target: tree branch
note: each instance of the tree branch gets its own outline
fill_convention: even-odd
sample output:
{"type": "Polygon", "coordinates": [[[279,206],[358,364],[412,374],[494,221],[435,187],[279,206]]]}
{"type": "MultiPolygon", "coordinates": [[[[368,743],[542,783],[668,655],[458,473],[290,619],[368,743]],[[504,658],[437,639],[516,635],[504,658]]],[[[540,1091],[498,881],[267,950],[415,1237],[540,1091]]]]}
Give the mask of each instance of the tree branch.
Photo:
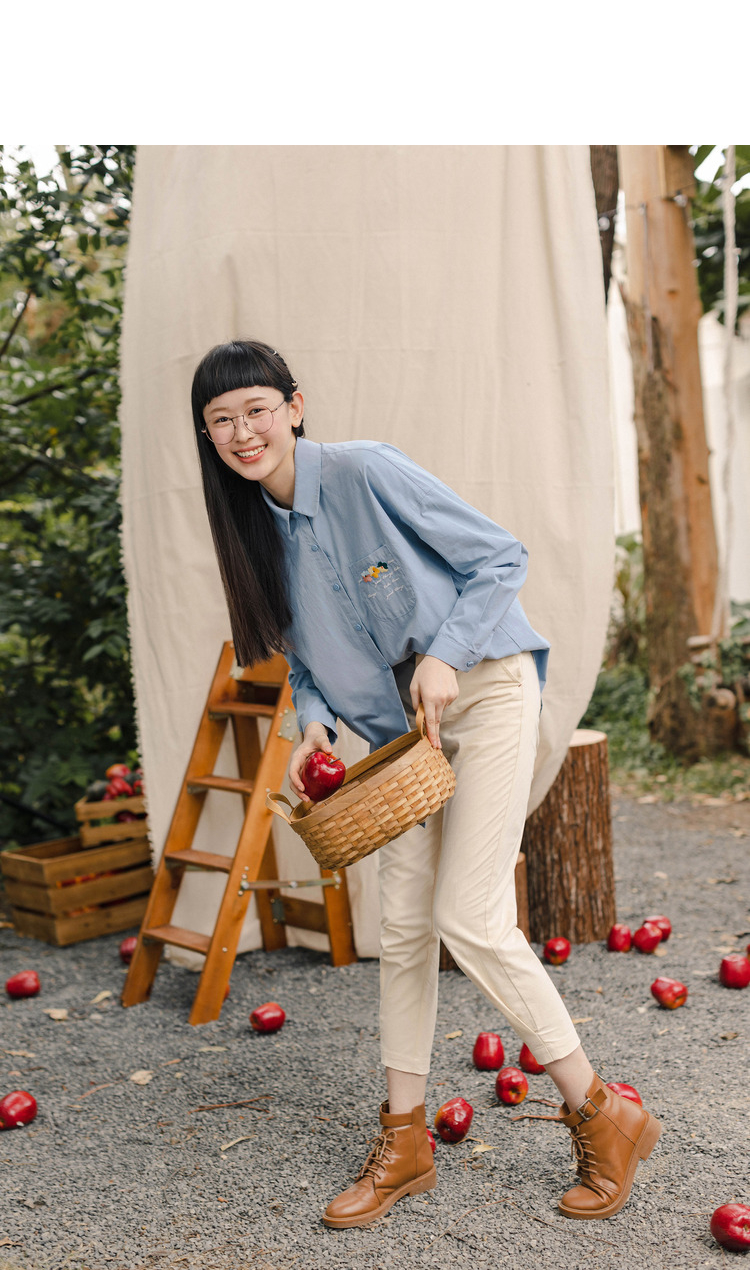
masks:
{"type": "Polygon", "coordinates": [[[22,307],[17,315],[5,340],[0,351],[0,361],[4,357],[23,317],[31,297],[33,291],[29,290],[26,295],[22,307]]]}

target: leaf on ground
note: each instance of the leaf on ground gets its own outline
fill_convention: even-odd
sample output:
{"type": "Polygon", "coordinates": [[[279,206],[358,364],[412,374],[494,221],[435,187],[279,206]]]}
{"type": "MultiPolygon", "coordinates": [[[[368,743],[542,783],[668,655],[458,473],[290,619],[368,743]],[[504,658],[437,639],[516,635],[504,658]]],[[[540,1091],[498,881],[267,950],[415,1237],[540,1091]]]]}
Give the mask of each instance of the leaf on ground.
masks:
{"type": "Polygon", "coordinates": [[[241,1142],[254,1138],[257,1135],[253,1134],[254,1135],[243,1135],[225,1144],[221,1145],[220,1149],[222,1152],[227,1150],[241,1142]]]}
{"type": "Polygon", "coordinates": [[[570,1021],[574,1024],[581,1024],[592,1020],[594,1016],[585,1016],[583,1017],[574,1018],[570,1021]]]}
{"type": "Polygon", "coordinates": [[[640,1013],[645,1013],[648,1008],[645,1004],[640,1006],[636,1007],[637,1012],[640,1013]]]}
{"type": "Polygon", "coordinates": [[[153,1078],[153,1073],[149,1070],[138,1070],[131,1074],[130,1081],[139,1085],[147,1085],[153,1078]]]}
{"type": "Polygon", "coordinates": [[[13,929],[13,923],[5,920],[0,920],[0,929],[13,929]]]}
{"type": "Polygon", "coordinates": [[[64,1021],[68,1019],[68,1010],[59,1008],[47,1008],[42,1011],[49,1016],[49,1018],[55,1021],[64,1021]]]}
{"type": "Polygon", "coordinates": [[[471,1155],[477,1155],[495,1149],[492,1145],[484,1142],[480,1142],[472,1148],[471,1155]]]}
{"type": "Polygon", "coordinates": [[[198,1052],[221,1052],[226,1051],[227,1047],[219,1045],[217,1046],[208,1045],[199,1048],[198,1052]]]}
{"type": "Polygon", "coordinates": [[[668,876],[666,872],[656,871],[653,876],[659,878],[666,880],[668,876]]]}
{"type": "Polygon", "coordinates": [[[654,794],[648,794],[638,798],[637,800],[639,804],[651,804],[655,803],[659,801],[658,795],[654,794]]]}
{"type": "Polygon", "coordinates": [[[113,995],[111,990],[101,990],[89,1004],[95,1005],[108,998],[113,995]]]}
{"type": "Polygon", "coordinates": [[[667,955],[667,949],[660,944],[653,951],[653,955],[659,957],[663,957],[667,955]]]}
{"type": "Polygon", "coordinates": [[[455,1039],[463,1035],[463,1030],[457,1030],[447,1034],[445,1034],[445,1039],[455,1039]]]}
{"type": "Polygon", "coordinates": [[[735,1031],[731,1031],[733,1032],[728,1032],[721,1035],[720,1039],[725,1040],[730,1040],[734,1039],[738,1037],[739,1033],[735,1031]]]}
{"type": "Polygon", "coordinates": [[[21,1050],[7,1049],[3,1051],[6,1054],[17,1057],[31,1058],[37,1056],[35,1052],[21,1050]]]}

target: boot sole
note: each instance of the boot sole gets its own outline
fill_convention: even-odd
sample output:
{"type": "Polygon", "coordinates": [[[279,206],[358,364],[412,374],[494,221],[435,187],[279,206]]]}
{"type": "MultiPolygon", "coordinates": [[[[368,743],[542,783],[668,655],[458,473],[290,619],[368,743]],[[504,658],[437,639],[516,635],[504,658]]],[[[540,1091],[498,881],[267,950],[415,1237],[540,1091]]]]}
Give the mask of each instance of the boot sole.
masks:
{"type": "Polygon", "coordinates": [[[392,1193],[377,1209],[369,1211],[365,1214],[339,1218],[328,1217],[324,1215],[322,1219],[327,1226],[337,1229],[362,1226],[369,1224],[384,1214],[401,1198],[406,1195],[413,1196],[432,1189],[436,1186],[437,1178],[436,1170],[433,1166],[431,1171],[403,1185],[392,1193]]]}
{"type": "Polygon", "coordinates": [[[625,1204],[629,1197],[636,1169],[639,1161],[648,1159],[661,1134],[661,1123],[648,1113],[648,1119],[637,1142],[626,1174],[624,1186],[618,1198],[608,1205],[595,1211],[585,1211],[569,1209],[561,1201],[557,1202],[559,1210],[565,1217],[576,1219],[604,1219],[616,1214],[625,1204]]]}

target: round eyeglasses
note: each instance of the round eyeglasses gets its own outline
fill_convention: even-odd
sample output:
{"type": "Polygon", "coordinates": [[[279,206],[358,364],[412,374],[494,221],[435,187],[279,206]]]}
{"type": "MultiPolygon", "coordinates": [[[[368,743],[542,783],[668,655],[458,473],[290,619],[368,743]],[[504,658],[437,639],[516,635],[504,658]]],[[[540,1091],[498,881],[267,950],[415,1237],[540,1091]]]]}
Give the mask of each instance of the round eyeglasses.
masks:
{"type": "Polygon", "coordinates": [[[274,413],[285,404],[285,399],[274,408],[255,406],[246,412],[233,417],[221,416],[202,428],[203,432],[217,445],[225,445],[235,441],[237,420],[243,420],[246,428],[254,433],[261,434],[269,431],[274,421],[274,413]]]}

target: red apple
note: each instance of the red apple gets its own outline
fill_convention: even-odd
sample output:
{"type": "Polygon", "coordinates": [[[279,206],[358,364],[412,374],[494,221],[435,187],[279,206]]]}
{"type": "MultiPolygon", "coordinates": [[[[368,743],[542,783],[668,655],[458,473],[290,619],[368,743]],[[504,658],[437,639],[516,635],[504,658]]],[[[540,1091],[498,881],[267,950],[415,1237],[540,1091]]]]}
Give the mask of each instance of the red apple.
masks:
{"type": "Polygon", "coordinates": [[[266,1033],[278,1031],[283,1025],[287,1016],[279,1003],[269,1002],[255,1008],[250,1015],[250,1021],[254,1030],[266,1033]]]}
{"type": "Polygon", "coordinates": [[[652,994],[662,1007],[676,1009],[684,1004],[688,995],[688,990],[686,986],[678,981],[665,977],[658,977],[651,985],[652,994]]]}
{"type": "Polygon", "coordinates": [[[127,809],[115,814],[115,820],[120,823],[123,823],[135,821],[139,818],[137,814],[127,809]]]}
{"type": "Polygon", "coordinates": [[[434,1136],[429,1128],[426,1131],[433,1155],[435,1154],[436,1148],[436,1144],[434,1136]]]}
{"type": "Polygon", "coordinates": [[[607,941],[607,947],[609,951],[624,952],[630,951],[632,944],[632,936],[630,928],[624,924],[618,923],[613,925],[609,933],[607,941]]]}
{"type": "Polygon", "coordinates": [[[121,959],[125,964],[129,964],[135,951],[137,944],[137,936],[129,936],[122,940],[119,946],[119,954],[121,959]]]}
{"type": "Polygon", "coordinates": [[[343,783],[346,772],[346,768],[343,761],[333,755],[329,755],[322,751],[315,751],[306,760],[301,771],[301,780],[307,794],[313,802],[319,802],[334,793],[343,783]]]}
{"type": "Polygon", "coordinates": [[[642,1102],[641,1098],[637,1090],[632,1086],[628,1084],[620,1082],[608,1082],[607,1087],[620,1095],[636,1103],[640,1106],[642,1102]]]}
{"type": "Polygon", "coordinates": [[[537,1061],[525,1042],[521,1048],[519,1060],[519,1065],[522,1070],[529,1074],[541,1074],[545,1072],[545,1067],[537,1061]]]}
{"type": "Polygon", "coordinates": [[[491,1032],[482,1032],[477,1037],[474,1044],[472,1056],[475,1067],[479,1070],[487,1071],[500,1069],[504,1062],[504,1048],[500,1036],[491,1032]]]}
{"type": "Polygon", "coordinates": [[[117,777],[128,779],[131,773],[129,768],[126,764],[116,763],[111,765],[106,769],[105,774],[108,780],[117,777]]]}
{"type": "Polygon", "coordinates": [[[528,1083],[526,1077],[520,1069],[515,1067],[504,1067],[497,1075],[495,1085],[496,1094],[499,1100],[507,1104],[516,1104],[521,1102],[526,1096],[528,1092],[528,1083]]]}
{"type": "Polygon", "coordinates": [[[647,922],[637,929],[633,935],[633,943],[640,953],[652,953],[662,939],[662,933],[659,927],[653,924],[647,922]]]}
{"type": "Polygon", "coordinates": [[[711,1233],[720,1245],[724,1248],[731,1251],[748,1251],[750,1247],[750,1206],[739,1203],[731,1203],[720,1206],[716,1209],[711,1217],[710,1226],[711,1233]]]}
{"type": "Polygon", "coordinates": [[[719,978],[723,986],[730,988],[745,988],[750,982],[750,961],[742,954],[730,954],[722,959],[719,970],[719,978]]]}
{"type": "Polygon", "coordinates": [[[459,1096],[449,1100],[439,1108],[434,1121],[434,1126],[442,1139],[447,1142],[454,1143],[461,1141],[468,1133],[473,1116],[473,1108],[467,1101],[459,1096]]]}
{"type": "Polygon", "coordinates": [[[37,972],[33,970],[23,970],[9,977],[5,985],[8,995],[13,998],[24,998],[37,995],[40,990],[40,981],[37,972]]]}
{"type": "Polygon", "coordinates": [[[571,950],[571,944],[565,937],[559,937],[548,940],[543,951],[543,956],[548,963],[555,965],[561,964],[567,960],[571,950]]]}
{"type": "Polygon", "coordinates": [[[662,936],[662,942],[666,942],[669,938],[672,932],[672,926],[670,921],[665,915],[657,915],[655,916],[650,916],[644,919],[644,924],[651,924],[655,925],[660,929],[662,936]]]}
{"type": "Polygon", "coordinates": [[[37,1103],[34,1097],[26,1091],[17,1090],[9,1092],[0,1101],[0,1129],[7,1129],[24,1125],[33,1121],[37,1113],[37,1103]]]}
{"type": "Polygon", "coordinates": [[[110,780],[106,791],[115,797],[123,796],[132,796],[133,791],[131,786],[122,776],[114,776],[110,780]]]}

